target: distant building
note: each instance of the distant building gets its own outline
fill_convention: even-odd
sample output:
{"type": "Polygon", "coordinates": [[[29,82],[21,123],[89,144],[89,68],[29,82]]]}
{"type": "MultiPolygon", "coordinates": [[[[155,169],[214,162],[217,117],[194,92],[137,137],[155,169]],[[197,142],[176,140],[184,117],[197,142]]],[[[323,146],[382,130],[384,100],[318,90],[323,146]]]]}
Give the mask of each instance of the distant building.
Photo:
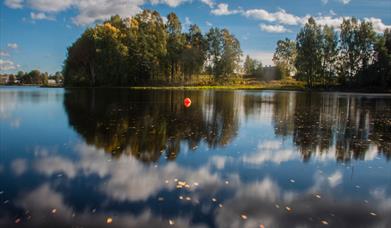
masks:
{"type": "Polygon", "coordinates": [[[53,79],[49,79],[48,82],[49,85],[53,85],[58,84],[55,82],[57,81],[53,79]]]}
{"type": "Polygon", "coordinates": [[[7,84],[9,81],[9,75],[0,75],[0,84],[7,84]]]}
{"type": "Polygon", "coordinates": [[[279,80],[277,72],[277,67],[275,66],[269,66],[271,65],[263,67],[263,73],[262,80],[264,81],[279,80]]]}

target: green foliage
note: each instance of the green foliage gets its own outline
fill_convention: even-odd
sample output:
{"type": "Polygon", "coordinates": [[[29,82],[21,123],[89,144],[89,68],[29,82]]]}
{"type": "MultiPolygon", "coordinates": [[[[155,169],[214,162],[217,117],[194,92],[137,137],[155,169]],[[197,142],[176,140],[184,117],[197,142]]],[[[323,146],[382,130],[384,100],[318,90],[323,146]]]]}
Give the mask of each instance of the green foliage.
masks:
{"type": "Polygon", "coordinates": [[[311,17],[306,25],[301,30],[298,34],[296,39],[297,57],[295,63],[296,68],[298,73],[297,78],[306,81],[308,86],[311,88],[316,80],[319,78],[321,62],[322,39],[321,32],[321,28],[316,24],[315,20],[311,17]]]}
{"type": "Polygon", "coordinates": [[[355,18],[343,20],[339,34],[339,41],[337,34],[332,27],[317,25],[314,19],[311,17],[298,34],[296,41],[296,50],[291,52],[287,51],[287,42],[279,41],[277,45],[277,49],[273,60],[274,60],[281,74],[285,74],[286,66],[289,59],[294,59],[297,72],[295,78],[305,81],[308,87],[319,86],[327,86],[333,85],[369,87],[374,86],[391,88],[390,78],[391,54],[391,38],[390,31],[386,30],[383,34],[376,34],[370,22],[358,22],[355,18]]]}
{"type": "Polygon", "coordinates": [[[277,46],[275,52],[273,56],[273,61],[277,67],[281,75],[281,79],[285,78],[289,78],[290,76],[296,72],[295,63],[297,54],[295,41],[292,41],[287,38],[284,40],[280,40],[277,42],[277,46]]]}
{"type": "Polygon", "coordinates": [[[263,74],[263,66],[261,62],[251,58],[249,55],[247,55],[243,66],[244,68],[244,73],[248,76],[256,76],[254,77],[262,78],[263,74]]]}
{"type": "Polygon", "coordinates": [[[191,78],[192,75],[203,73],[204,69],[211,69],[215,77],[228,76],[234,73],[240,60],[241,51],[239,41],[225,29],[221,30],[216,29],[204,36],[197,25],[191,25],[187,33],[183,33],[180,19],[173,13],[168,14],[166,23],[157,11],[146,10],[130,18],[122,18],[115,16],[99,25],[86,30],[79,39],[68,48],[68,55],[64,64],[64,82],[66,86],[123,86],[161,82],[176,82],[191,78]],[[207,66],[207,60],[212,63],[207,66]]]}

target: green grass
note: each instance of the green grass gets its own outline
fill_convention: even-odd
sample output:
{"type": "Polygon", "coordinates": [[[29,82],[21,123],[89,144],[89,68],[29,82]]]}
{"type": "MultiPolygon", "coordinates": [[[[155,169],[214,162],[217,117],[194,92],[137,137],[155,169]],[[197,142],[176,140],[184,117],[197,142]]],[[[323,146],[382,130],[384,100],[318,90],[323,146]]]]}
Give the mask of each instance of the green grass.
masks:
{"type": "Polygon", "coordinates": [[[178,86],[139,86],[129,87],[127,88],[138,90],[186,90],[209,89],[233,90],[239,89],[248,90],[305,90],[305,83],[293,80],[284,80],[282,81],[259,82],[248,84],[238,84],[216,85],[200,85],[178,86]]]}

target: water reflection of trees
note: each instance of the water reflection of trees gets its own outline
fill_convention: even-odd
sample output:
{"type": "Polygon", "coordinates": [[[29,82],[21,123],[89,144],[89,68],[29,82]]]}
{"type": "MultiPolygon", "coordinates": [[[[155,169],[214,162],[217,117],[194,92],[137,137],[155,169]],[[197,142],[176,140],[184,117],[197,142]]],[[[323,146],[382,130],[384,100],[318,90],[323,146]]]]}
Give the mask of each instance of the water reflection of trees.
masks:
{"type": "Polygon", "coordinates": [[[85,139],[87,143],[103,149],[115,156],[123,154],[130,154],[145,162],[157,161],[163,153],[169,159],[174,160],[180,151],[180,147],[186,142],[190,150],[194,149],[203,141],[211,148],[227,145],[235,137],[238,127],[237,111],[233,109],[235,100],[232,93],[213,93],[206,91],[201,92],[193,91],[140,91],[118,90],[70,90],[66,92],[64,104],[69,118],[70,125],[85,139]],[[192,98],[193,105],[188,109],[183,106],[183,98],[188,96],[192,98]]]}
{"type": "Polygon", "coordinates": [[[391,155],[391,100],[372,97],[364,97],[346,95],[314,93],[313,94],[299,93],[276,93],[275,97],[273,121],[274,121],[276,135],[285,136],[292,135],[294,144],[297,146],[304,160],[309,160],[313,154],[335,153],[335,158],[340,161],[346,161],[352,159],[364,159],[367,152],[374,149],[382,153],[389,159],[391,155]]]}
{"type": "Polygon", "coordinates": [[[70,125],[85,139],[87,143],[103,149],[115,156],[122,154],[130,154],[143,161],[156,161],[163,155],[171,160],[175,159],[183,146],[187,146],[191,150],[197,148],[202,141],[211,148],[221,147],[227,145],[235,138],[242,120],[255,118],[271,120],[274,128],[274,134],[285,139],[292,139],[305,162],[315,155],[335,156],[337,161],[347,161],[351,159],[364,159],[367,154],[381,152],[389,159],[391,155],[391,99],[386,99],[364,96],[360,96],[323,93],[312,93],[278,92],[274,93],[205,91],[159,91],[97,90],[71,90],[67,91],[64,102],[69,118],[70,125]],[[185,108],[182,103],[184,97],[192,97],[193,104],[190,109],[185,108]]]}

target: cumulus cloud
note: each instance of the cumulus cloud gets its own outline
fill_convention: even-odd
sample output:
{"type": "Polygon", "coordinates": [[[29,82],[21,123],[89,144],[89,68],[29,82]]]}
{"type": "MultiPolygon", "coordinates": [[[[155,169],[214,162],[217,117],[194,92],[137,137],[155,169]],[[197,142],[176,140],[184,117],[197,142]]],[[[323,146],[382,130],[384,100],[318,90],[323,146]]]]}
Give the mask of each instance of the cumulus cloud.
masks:
{"type": "Polygon", "coordinates": [[[273,33],[282,33],[291,32],[290,30],[281,25],[271,25],[261,24],[260,27],[261,30],[266,32],[273,33]]]}
{"type": "Polygon", "coordinates": [[[382,20],[378,18],[371,17],[369,18],[364,18],[364,21],[370,22],[372,23],[375,30],[375,31],[379,33],[385,31],[387,29],[391,29],[391,25],[385,25],[382,21],[382,20]]]}
{"type": "Polygon", "coordinates": [[[286,12],[285,10],[281,9],[279,11],[272,13],[267,11],[263,9],[251,9],[249,10],[243,12],[243,13],[246,17],[260,20],[264,20],[270,22],[277,22],[282,24],[291,25],[295,25],[302,24],[304,18],[302,18],[286,12]]]}
{"type": "Polygon", "coordinates": [[[54,18],[45,14],[45,13],[40,12],[38,13],[31,12],[30,15],[31,19],[36,20],[54,20],[54,18]]]}
{"type": "MultiPolygon", "coordinates": [[[[286,32],[288,31],[281,26],[285,25],[297,25],[301,26],[305,24],[311,16],[310,15],[300,16],[295,15],[287,12],[283,9],[279,9],[278,11],[274,12],[269,12],[264,9],[251,9],[243,11],[231,11],[228,9],[228,5],[224,4],[221,8],[214,9],[218,12],[213,14],[217,15],[228,15],[236,13],[240,13],[245,16],[245,17],[263,21],[278,23],[280,25],[261,25],[264,31],[273,31],[286,32]]],[[[331,16],[313,16],[313,17],[317,23],[323,26],[326,25],[331,26],[337,29],[339,28],[344,18],[348,19],[349,17],[342,17],[344,16],[336,17],[335,11],[330,11],[331,16]]],[[[385,25],[380,18],[371,17],[369,18],[364,18],[363,22],[364,21],[368,21],[372,23],[376,32],[381,33],[386,29],[391,27],[391,25],[385,25]]]]}
{"type": "Polygon", "coordinates": [[[18,48],[18,44],[14,43],[9,43],[8,42],[7,47],[13,49],[17,49],[18,48]]]}
{"type": "Polygon", "coordinates": [[[19,9],[23,7],[23,0],[5,0],[4,3],[7,7],[14,9],[19,9]]]}
{"type": "Polygon", "coordinates": [[[211,8],[213,8],[215,4],[216,3],[212,0],[201,0],[201,2],[207,5],[211,8]]]}
{"type": "Polygon", "coordinates": [[[153,4],[165,4],[171,7],[176,7],[185,2],[189,0],[151,0],[149,1],[153,4]]]}
{"type": "Polygon", "coordinates": [[[0,59],[0,70],[4,70],[5,71],[10,70],[14,70],[20,67],[20,65],[15,63],[14,62],[10,60],[6,60],[0,59]]]}
{"type": "Polygon", "coordinates": [[[111,16],[117,14],[123,17],[127,17],[132,16],[141,11],[141,6],[146,3],[157,4],[165,4],[171,7],[175,7],[190,0],[119,0],[115,1],[109,0],[91,0],[87,1],[65,0],[29,0],[25,1],[7,0],[6,5],[11,8],[19,8],[26,6],[39,12],[30,16],[36,19],[49,19],[50,17],[42,13],[57,13],[68,9],[73,8],[79,13],[71,20],[77,25],[85,25],[93,23],[97,21],[107,19],[111,16]]]}
{"type": "Polygon", "coordinates": [[[351,0],[338,0],[339,2],[343,4],[347,4],[350,3],[351,0]]]}
{"type": "Polygon", "coordinates": [[[221,3],[216,6],[218,7],[214,9],[210,12],[213,14],[219,16],[225,15],[229,15],[236,14],[242,12],[239,10],[231,10],[229,9],[229,5],[225,3],[221,3]]]}
{"type": "MultiPolygon", "coordinates": [[[[27,4],[32,8],[40,11],[49,12],[57,12],[65,10],[71,7],[74,2],[77,2],[73,0],[29,0],[27,4]]],[[[92,2],[96,2],[94,1],[89,1],[92,2]]]]}

